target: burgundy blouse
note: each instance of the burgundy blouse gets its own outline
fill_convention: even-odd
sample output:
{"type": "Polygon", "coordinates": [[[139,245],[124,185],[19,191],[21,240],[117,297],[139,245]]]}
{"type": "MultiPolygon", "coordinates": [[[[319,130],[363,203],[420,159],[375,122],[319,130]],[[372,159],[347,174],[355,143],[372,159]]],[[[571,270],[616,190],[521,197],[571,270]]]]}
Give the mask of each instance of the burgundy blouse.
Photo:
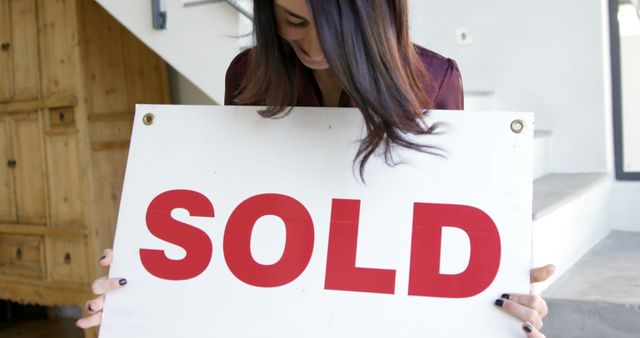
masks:
{"type": "MultiPolygon", "coordinates": [[[[463,110],[464,106],[462,81],[459,69],[455,61],[415,44],[416,50],[432,80],[425,79],[425,87],[431,96],[435,104],[434,109],[457,110],[463,110]]],[[[225,90],[225,105],[237,105],[234,99],[244,78],[247,74],[250,49],[239,54],[231,63],[226,73],[225,90]]],[[[297,106],[321,106],[322,95],[311,70],[303,66],[304,71],[298,72],[297,83],[300,95],[297,106]]],[[[349,96],[343,91],[339,103],[339,107],[356,107],[349,96]]]]}

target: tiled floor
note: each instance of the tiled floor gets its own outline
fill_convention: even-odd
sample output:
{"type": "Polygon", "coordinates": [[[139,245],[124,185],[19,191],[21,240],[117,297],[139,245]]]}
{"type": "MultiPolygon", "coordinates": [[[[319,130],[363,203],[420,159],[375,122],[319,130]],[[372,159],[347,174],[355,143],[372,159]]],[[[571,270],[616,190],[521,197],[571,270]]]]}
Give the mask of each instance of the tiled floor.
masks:
{"type": "Polygon", "coordinates": [[[48,320],[26,321],[22,321],[15,325],[7,327],[0,326],[0,337],[3,338],[83,338],[84,334],[82,330],[78,329],[75,325],[75,320],[71,319],[64,319],[60,320],[48,320]]]}

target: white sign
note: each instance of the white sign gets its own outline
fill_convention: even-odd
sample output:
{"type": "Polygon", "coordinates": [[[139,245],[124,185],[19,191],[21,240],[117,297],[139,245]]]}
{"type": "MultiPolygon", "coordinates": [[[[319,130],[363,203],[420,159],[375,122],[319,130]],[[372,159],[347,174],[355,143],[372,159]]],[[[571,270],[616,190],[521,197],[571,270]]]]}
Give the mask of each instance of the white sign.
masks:
{"type": "Polygon", "coordinates": [[[352,162],[363,133],[363,121],[357,109],[297,108],[283,119],[261,119],[254,107],[160,106],[141,105],[137,108],[114,246],[114,258],[109,277],[127,277],[129,285],[107,295],[100,337],[221,337],[225,338],[264,337],[485,337],[502,338],[522,336],[520,323],[492,305],[502,293],[529,291],[533,115],[528,113],[487,113],[452,111],[432,111],[426,123],[443,122],[441,135],[412,137],[416,141],[445,149],[446,158],[396,148],[394,157],[403,164],[389,168],[379,156],[367,163],[363,185],[352,162]]]}

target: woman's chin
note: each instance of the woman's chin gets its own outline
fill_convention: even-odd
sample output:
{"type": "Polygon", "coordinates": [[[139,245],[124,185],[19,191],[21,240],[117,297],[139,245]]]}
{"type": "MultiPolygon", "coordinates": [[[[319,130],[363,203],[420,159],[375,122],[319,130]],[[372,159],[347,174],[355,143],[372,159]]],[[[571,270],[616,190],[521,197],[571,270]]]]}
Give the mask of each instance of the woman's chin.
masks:
{"type": "Polygon", "coordinates": [[[330,65],[325,61],[312,61],[312,62],[301,59],[300,60],[306,67],[311,69],[314,70],[325,70],[330,68],[330,65]]]}
{"type": "Polygon", "coordinates": [[[296,46],[292,45],[293,48],[299,60],[307,67],[314,70],[324,70],[330,68],[330,66],[324,57],[320,59],[316,58],[316,59],[312,58],[307,55],[296,46]]]}

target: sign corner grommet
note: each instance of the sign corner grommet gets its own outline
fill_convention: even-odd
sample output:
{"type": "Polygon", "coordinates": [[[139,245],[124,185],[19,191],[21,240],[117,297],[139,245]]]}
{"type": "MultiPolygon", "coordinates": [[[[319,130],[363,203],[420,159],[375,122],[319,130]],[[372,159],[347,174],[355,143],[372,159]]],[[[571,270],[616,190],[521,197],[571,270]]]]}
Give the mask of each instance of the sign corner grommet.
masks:
{"type": "Polygon", "coordinates": [[[513,133],[519,134],[523,132],[525,128],[525,123],[524,121],[520,119],[516,119],[511,122],[511,126],[510,126],[513,133]]]}
{"type": "Polygon", "coordinates": [[[155,117],[153,113],[148,113],[143,116],[143,123],[148,126],[153,124],[155,119],[155,117]]]}

